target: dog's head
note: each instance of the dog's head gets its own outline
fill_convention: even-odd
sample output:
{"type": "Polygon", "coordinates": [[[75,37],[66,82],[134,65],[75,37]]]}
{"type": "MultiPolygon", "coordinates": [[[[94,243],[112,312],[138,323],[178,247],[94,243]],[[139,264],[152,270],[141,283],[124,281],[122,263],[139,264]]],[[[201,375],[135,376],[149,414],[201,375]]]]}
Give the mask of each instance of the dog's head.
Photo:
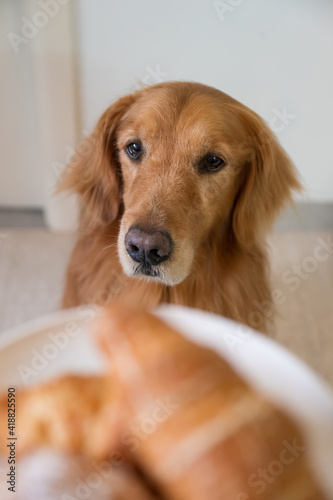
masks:
{"type": "Polygon", "coordinates": [[[174,285],[184,280],[189,274],[194,263],[198,249],[213,235],[221,235],[227,232],[237,245],[249,248],[262,238],[263,232],[270,226],[278,212],[291,197],[292,190],[300,188],[295,170],[290,160],[262,119],[246,107],[218,90],[197,83],[168,82],[143,89],[120,99],[104,113],[92,134],[79,147],[67,171],[63,186],[80,193],[85,210],[86,221],[93,226],[110,224],[120,218],[118,253],[124,272],[129,276],[137,276],[160,281],[167,285],[174,285]]]}

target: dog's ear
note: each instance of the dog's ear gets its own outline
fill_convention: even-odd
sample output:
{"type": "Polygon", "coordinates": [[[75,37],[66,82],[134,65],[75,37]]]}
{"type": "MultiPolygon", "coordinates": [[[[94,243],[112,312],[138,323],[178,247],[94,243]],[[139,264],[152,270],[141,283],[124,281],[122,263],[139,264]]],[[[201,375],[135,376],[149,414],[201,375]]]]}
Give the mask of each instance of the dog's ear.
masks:
{"type": "Polygon", "coordinates": [[[116,132],[119,122],[126,111],[136,99],[137,92],[121,98],[108,108],[100,118],[96,127],[90,135],[81,142],[66,168],[63,176],[59,183],[58,191],[67,190],[78,194],[82,204],[83,216],[87,221],[93,223],[108,224],[115,220],[119,212],[121,201],[121,175],[116,144],[116,132]]]}
{"type": "Polygon", "coordinates": [[[292,192],[302,189],[297,172],[292,162],[271,131],[262,119],[254,112],[246,108],[239,111],[242,122],[245,127],[248,140],[244,149],[246,157],[242,174],[242,178],[232,216],[232,225],[234,234],[238,242],[246,247],[254,244],[256,240],[261,238],[265,230],[269,229],[273,223],[275,218],[286,204],[292,201],[292,192]]]}

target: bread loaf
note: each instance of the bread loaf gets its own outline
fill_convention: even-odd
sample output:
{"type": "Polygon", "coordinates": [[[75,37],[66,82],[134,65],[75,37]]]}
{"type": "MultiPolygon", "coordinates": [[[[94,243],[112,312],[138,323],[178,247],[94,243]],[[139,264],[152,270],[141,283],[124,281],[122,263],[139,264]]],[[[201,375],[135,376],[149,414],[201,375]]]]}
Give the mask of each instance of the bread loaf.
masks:
{"type": "Polygon", "coordinates": [[[324,498],[310,469],[307,460],[307,444],[298,427],[290,418],[256,392],[222,359],[215,352],[191,342],[154,316],[146,313],[113,306],[99,322],[96,329],[100,344],[109,358],[115,380],[122,394],[125,416],[120,441],[125,451],[133,457],[162,489],[167,499],[178,500],[251,500],[320,500],[324,498]]]}

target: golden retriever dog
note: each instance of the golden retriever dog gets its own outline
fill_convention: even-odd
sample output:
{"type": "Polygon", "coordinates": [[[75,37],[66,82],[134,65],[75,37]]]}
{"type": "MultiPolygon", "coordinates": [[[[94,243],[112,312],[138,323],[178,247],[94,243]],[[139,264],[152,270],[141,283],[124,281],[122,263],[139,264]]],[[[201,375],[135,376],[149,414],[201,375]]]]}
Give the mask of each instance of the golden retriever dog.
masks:
{"type": "Polygon", "coordinates": [[[82,142],[66,170],[61,187],[79,194],[82,207],[82,216],[78,239],[69,264],[63,306],[68,307],[91,302],[105,304],[124,295],[141,306],[152,307],[162,302],[194,307],[220,314],[265,331],[275,300],[270,291],[268,262],[265,245],[265,236],[276,216],[300,186],[293,164],[263,120],[247,107],[217,89],[193,82],[167,82],[144,88],[119,99],[105,111],[92,134],[82,142]]]}

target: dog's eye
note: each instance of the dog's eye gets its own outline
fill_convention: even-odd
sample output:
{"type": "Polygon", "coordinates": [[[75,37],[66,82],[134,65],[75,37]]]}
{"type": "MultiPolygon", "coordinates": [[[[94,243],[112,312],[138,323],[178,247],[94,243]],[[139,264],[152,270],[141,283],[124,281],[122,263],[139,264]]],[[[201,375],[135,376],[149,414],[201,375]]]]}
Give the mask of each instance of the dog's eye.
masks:
{"type": "Polygon", "coordinates": [[[207,155],[200,161],[199,165],[199,169],[200,173],[212,173],[220,170],[226,165],[226,161],[223,159],[217,156],[213,155],[207,155]]]}
{"type": "Polygon", "coordinates": [[[133,142],[126,146],[125,150],[130,157],[135,160],[139,160],[141,156],[142,152],[142,146],[140,142],[133,142]]]}

